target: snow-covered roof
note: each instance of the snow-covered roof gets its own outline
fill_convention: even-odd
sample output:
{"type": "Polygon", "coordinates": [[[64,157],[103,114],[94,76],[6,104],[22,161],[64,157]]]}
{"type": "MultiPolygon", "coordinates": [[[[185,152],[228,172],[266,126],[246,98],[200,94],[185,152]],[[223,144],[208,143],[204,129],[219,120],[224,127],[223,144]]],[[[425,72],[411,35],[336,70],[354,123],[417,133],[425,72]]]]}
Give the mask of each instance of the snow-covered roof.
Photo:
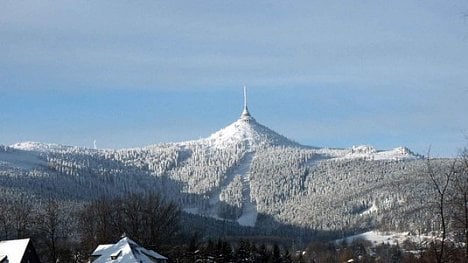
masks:
{"type": "Polygon", "coordinates": [[[125,237],[115,244],[99,245],[92,254],[93,257],[98,257],[91,262],[96,263],[116,263],[118,262],[123,263],[153,263],[158,260],[163,261],[167,260],[167,258],[154,251],[146,249],[142,247],[132,240],[127,237],[125,237]]]}
{"type": "Polygon", "coordinates": [[[114,244],[105,244],[103,245],[99,245],[94,251],[92,255],[100,255],[105,252],[101,252],[107,249],[112,246],[114,246],[114,244]]]}
{"type": "Polygon", "coordinates": [[[18,239],[14,240],[0,241],[0,262],[3,262],[3,260],[9,260],[5,262],[12,263],[20,263],[24,255],[30,240],[29,238],[25,239],[18,239]]]}

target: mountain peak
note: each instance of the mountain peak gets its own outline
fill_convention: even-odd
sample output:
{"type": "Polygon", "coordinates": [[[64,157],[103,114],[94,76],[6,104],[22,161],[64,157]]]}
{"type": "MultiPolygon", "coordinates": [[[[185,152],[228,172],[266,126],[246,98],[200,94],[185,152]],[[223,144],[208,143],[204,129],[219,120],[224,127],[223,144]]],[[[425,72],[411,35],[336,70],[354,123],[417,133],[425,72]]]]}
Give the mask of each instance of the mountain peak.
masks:
{"type": "Polygon", "coordinates": [[[74,148],[78,148],[78,147],[62,145],[58,144],[48,143],[43,143],[30,141],[26,141],[24,142],[17,143],[9,146],[11,147],[11,148],[19,150],[32,151],[44,152],[55,151],[61,151],[70,149],[74,148]]]}
{"type": "Polygon", "coordinates": [[[249,149],[265,146],[300,146],[299,144],[277,133],[265,126],[257,122],[254,118],[249,115],[243,115],[239,119],[226,127],[214,133],[207,138],[202,140],[207,142],[210,145],[219,148],[225,148],[230,145],[241,144],[247,145],[249,149]]]}
{"type": "MultiPolygon", "coordinates": [[[[207,138],[195,141],[197,143],[201,143],[206,144],[212,147],[221,148],[225,148],[233,145],[244,144],[248,149],[252,150],[259,147],[268,146],[287,146],[300,147],[299,144],[277,133],[265,126],[257,122],[251,115],[248,109],[247,100],[247,90],[244,85],[244,101],[243,110],[239,118],[239,119],[222,129],[212,134],[207,138]]],[[[193,141],[188,143],[195,142],[193,141]]]]}
{"type": "Polygon", "coordinates": [[[217,148],[226,148],[237,145],[244,145],[247,149],[252,150],[262,147],[269,146],[278,146],[301,147],[301,145],[279,134],[265,126],[257,122],[251,115],[248,108],[247,99],[247,90],[244,86],[244,101],[243,110],[240,116],[236,121],[212,134],[207,138],[179,143],[183,145],[190,144],[201,144],[217,148]]]}

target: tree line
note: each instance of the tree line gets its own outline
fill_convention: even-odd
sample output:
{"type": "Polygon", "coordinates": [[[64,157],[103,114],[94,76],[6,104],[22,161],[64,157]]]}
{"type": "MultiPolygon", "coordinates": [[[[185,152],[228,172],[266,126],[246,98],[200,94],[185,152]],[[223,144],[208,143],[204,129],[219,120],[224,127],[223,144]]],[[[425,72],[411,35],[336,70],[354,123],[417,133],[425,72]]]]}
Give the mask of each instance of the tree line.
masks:
{"type": "Polygon", "coordinates": [[[117,242],[124,233],[147,248],[159,251],[167,251],[168,247],[176,243],[177,239],[180,235],[180,210],[177,204],[166,200],[155,192],[147,192],[143,193],[129,193],[119,197],[101,197],[85,204],[70,203],[62,202],[52,198],[40,201],[23,196],[13,199],[0,199],[0,223],[1,229],[0,240],[24,238],[32,238],[35,247],[43,262],[85,262],[93,250],[100,244],[108,244],[117,242]]]}

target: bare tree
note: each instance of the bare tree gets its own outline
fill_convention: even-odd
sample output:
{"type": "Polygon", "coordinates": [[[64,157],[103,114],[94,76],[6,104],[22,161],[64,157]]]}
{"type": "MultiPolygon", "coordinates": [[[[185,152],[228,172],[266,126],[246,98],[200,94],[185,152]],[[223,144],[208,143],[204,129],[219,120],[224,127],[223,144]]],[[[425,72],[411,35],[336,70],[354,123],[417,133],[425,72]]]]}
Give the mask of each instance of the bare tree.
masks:
{"type": "Polygon", "coordinates": [[[168,241],[172,239],[179,230],[180,210],[178,206],[173,202],[167,201],[158,194],[154,192],[147,193],[131,193],[118,198],[109,199],[103,198],[92,202],[84,207],[80,215],[80,232],[83,244],[89,249],[93,248],[98,244],[114,242],[124,233],[144,246],[149,248],[156,249],[163,245],[167,245],[168,241]]]}
{"type": "Polygon", "coordinates": [[[176,203],[167,201],[155,192],[150,192],[145,196],[146,204],[144,212],[148,229],[146,244],[150,247],[155,248],[164,244],[172,239],[176,236],[180,229],[179,223],[180,219],[180,208],[176,203]]]}
{"type": "Polygon", "coordinates": [[[453,194],[451,202],[453,207],[453,212],[454,228],[460,232],[463,237],[465,245],[465,257],[468,258],[468,149],[465,149],[462,153],[460,157],[460,161],[457,170],[457,176],[454,177],[453,184],[453,194]]]}
{"type": "Polygon", "coordinates": [[[433,248],[436,255],[437,262],[443,262],[445,258],[445,252],[444,250],[447,232],[447,214],[448,192],[451,181],[456,172],[456,160],[453,161],[448,168],[444,167],[443,165],[439,165],[435,166],[430,158],[428,153],[427,164],[427,174],[433,187],[435,191],[435,203],[437,212],[440,218],[441,226],[441,234],[440,247],[439,249],[435,241],[433,248]]]}
{"type": "Polygon", "coordinates": [[[16,238],[25,238],[29,236],[29,231],[31,227],[32,223],[34,210],[30,200],[23,195],[12,201],[11,205],[10,218],[16,238]]]}
{"type": "Polygon", "coordinates": [[[99,244],[107,244],[115,241],[123,233],[119,233],[116,227],[116,223],[118,214],[115,210],[115,203],[109,198],[102,197],[102,198],[93,201],[83,207],[79,214],[79,230],[81,237],[81,241],[86,253],[95,248],[99,244]]]}
{"type": "Polygon", "coordinates": [[[45,252],[44,254],[48,256],[48,262],[57,262],[57,260],[63,256],[61,252],[66,251],[65,246],[71,230],[68,218],[63,206],[56,199],[49,199],[39,211],[36,216],[36,224],[37,238],[41,244],[43,244],[45,252]]]}
{"type": "Polygon", "coordinates": [[[4,212],[6,211],[10,211],[12,210],[10,202],[5,198],[0,198],[0,211],[4,211],[0,213],[0,226],[1,230],[0,239],[8,239],[10,234],[10,231],[12,227],[12,222],[10,217],[10,213],[4,212]]]}
{"type": "Polygon", "coordinates": [[[125,195],[117,202],[121,204],[117,210],[120,215],[119,229],[127,234],[147,247],[155,249],[167,243],[179,230],[180,208],[173,202],[168,202],[158,194],[154,192],[148,192],[144,194],[138,194],[134,193],[125,195]]]}
{"type": "Polygon", "coordinates": [[[145,204],[142,196],[135,194],[129,194],[121,198],[117,203],[118,207],[116,209],[119,213],[120,221],[119,219],[118,225],[121,233],[125,233],[124,232],[133,238],[140,239],[145,231],[144,223],[142,214],[145,204]]]}

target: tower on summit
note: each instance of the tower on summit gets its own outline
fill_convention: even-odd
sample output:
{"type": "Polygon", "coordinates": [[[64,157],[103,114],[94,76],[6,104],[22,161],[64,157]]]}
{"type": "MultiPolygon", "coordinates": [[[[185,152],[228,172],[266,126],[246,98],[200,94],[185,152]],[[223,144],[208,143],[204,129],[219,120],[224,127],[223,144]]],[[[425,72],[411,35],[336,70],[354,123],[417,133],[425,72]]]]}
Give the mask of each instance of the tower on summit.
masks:
{"type": "Polygon", "coordinates": [[[253,119],[250,114],[248,110],[247,99],[247,89],[244,85],[244,106],[243,111],[241,115],[241,119],[244,120],[248,121],[253,119]]]}

